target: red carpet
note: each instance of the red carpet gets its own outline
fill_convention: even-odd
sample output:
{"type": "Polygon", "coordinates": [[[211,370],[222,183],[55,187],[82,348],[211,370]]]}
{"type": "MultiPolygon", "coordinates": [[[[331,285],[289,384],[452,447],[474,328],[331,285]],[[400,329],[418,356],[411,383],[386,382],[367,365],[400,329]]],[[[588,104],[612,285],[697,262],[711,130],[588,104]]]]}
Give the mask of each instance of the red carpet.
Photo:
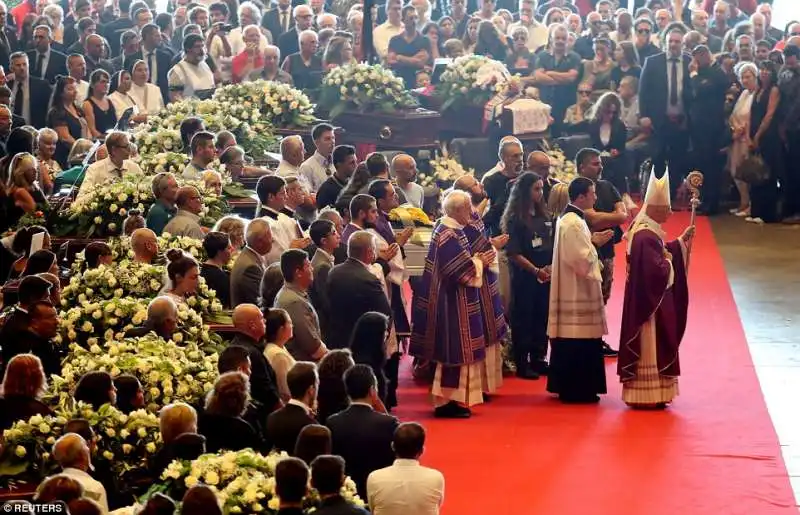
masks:
{"type": "MultiPolygon", "coordinates": [[[[613,513],[735,515],[797,514],[795,503],[775,433],[763,399],[725,271],[707,219],[699,218],[690,273],[691,304],[687,333],[682,345],[681,394],[671,408],[663,412],[633,412],[623,405],[614,360],[607,360],[608,393],[597,406],[563,406],[544,391],[545,379],[527,382],[510,377],[491,403],[476,407],[470,420],[434,420],[425,390],[411,382],[408,359],[404,363],[398,415],[403,421],[420,420],[429,432],[423,464],[442,470],[446,479],[444,515],[513,514],[601,515],[613,513]]],[[[617,269],[617,280],[609,308],[609,342],[617,348],[625,268],[620,254],[617,269]]],[[[674,237],[688,221],[688,214],[675,214],[667,227],[674,237]]]]}

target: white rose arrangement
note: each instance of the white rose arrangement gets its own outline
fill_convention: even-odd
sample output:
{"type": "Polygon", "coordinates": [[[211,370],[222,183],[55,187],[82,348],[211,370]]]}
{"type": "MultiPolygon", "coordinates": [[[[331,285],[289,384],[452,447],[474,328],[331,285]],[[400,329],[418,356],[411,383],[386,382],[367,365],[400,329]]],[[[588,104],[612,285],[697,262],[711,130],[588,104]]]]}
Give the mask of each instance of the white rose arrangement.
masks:
{"type": "Polygon", "coordinates": [[[79,418],[87,420],[95,432],[96,452],[92,459],[95,466],[111,473],[121,486],[125,486],[133,476],[140,476],[148,471],[148,463],[158,452],[163,445],[157,415],[142,409],[126,415],[110,405],[105,405],[96,411],[86,404],[80,403],[75,407],[59,406],[53,415],[36,415],[27,420],[21,420],[3,432],[4,445],[0,454],[0,486],[6,487],[11,481],[26,480],[34,483],[58,471],[58,466],[51,454],[53,445],[62,434],[64,427],[69,420],[79,418]]]}
{"type": "Polygon", "coordinates": [[[320,94],[319,105],[329,112],[329,118],[333,119],[347,110],[353,110],[361,112],[379,112],[392,113],[412,109],[419,106],[406,88],[402,79],[394,75],[392,71],[380,65],[359,64],[342,65],[329,71],[323,79],[320,94]]]}
{"type": "Polygon", "coordinates": [[[474,55],[470,54],[457,58],[448,65],[436,87],[436,95],[445,100],[441,109],[457,108],[461,106],[470,105],[482,107],[496,94],[508,92],[512,88],[518,90],[522,87],[520,78],[511,74],[503,63],[481,55],[474,55]]]}
{"type": "Polygon", "coordinates": [[[247,120],[254,130],[261,131],[264,123],[281,128],[290,128],[307,127],[315,122],[314,107],[309,98],[304,92],[288,85],[266,80],[259,80],[238,84],[227,85],[219,88],[214,92],[213,99],[223,105],[230,106],[233,114],[247,120]]]}
{"type": "Polygon", "coordinates": [[[459,161],[454,156],[441,156],[430,161],[430,173],[419,173],[419,182],[423,187],[430,186],[438,186],[443,189],[451,187],[456,180],[460,177],[467,174],[474,174],[474,169],[465,169],[459,161]]]}
{"type": "Polygon", "coordinates": [[[162,407],[172,402],[181,401],[191,404],[202,404],[204,397],[213,387],[218,375],[217,368],[218,354],[204,350],[195,342],[183,342],[181,337],[166,341],[151,333],[144,337],[102,342],[90,341],[87,348],[73,344],[70,354],[63,360],[61,376],[52,376],[51,396],[58,396],[60,404],[69,405],[71,395],[79,379],[87,372],[97,370],[108,372],[113,378],[126,373],[136,376],[142,384],[148,413],[155,413],[162,407]],[[174,339],[180,339],[185,345],[178,344],[174,339]]]}
{"type": "Polygon", "coordinates": [[[568,183],[579,175],[577,173],[577,168],[574,161],[567,159],[563,151],[558,146],[554,146],[545,151],[550,159],[550,175],[562,182],[568,183]]]}
{"type": "MultiPolygon", "coordinates": [[[[284,452],[265,456],[248,449],[239,451],[203,455],[192,461],[174,460],[163,472],[158,483],[153,486],[145,497],[157,492],[161,492],[178,499],[182,498],[187,489],[201,482],[209,486],[216,493],[224,513],[240,514],[273,513],[278,510],[278,500],[275,490],[275,468],[280,461],[289,456],[284,452]]],[[[363,508],[364,503],[357,495],[354,482],[348,476],[340,494],[347,500],[363,508]]],[[[318,507],[320,502],[318,494],[312,490],[304,501],[305,507],[311,509],[318,507]]]]}

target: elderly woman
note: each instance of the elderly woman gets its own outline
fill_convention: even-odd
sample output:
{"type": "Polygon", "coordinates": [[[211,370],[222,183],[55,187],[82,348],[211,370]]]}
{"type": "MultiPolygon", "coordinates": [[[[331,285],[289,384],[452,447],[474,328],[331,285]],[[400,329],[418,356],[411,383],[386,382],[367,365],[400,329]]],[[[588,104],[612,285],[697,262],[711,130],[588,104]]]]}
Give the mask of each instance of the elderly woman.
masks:
{"type": "Polygon", "coordinates": [[[253,427],[242,418],[250,402],[250,386],[248,377],[241,372],[235,371],[220,375],[206,400],[205,411],[199,421],[199,432],[207,439],[207,448],[209,452],[217,452],[221,450],[239,450],[247,448],[258,449],[262,446],[253,427]]]}
{"type": "Polygon", "coordinates": [[[226,233],[229,237],[231,246],[237,251],[244,247],[245,239],[244,240],[245,220],[235,215],[229,215],[218,220],[213,229],[215,231],[226,233]]]}
{"type": "Polygon", "coordinates": [[[264,53],[261,48],[260,45],[262,35],[259,27],[255,25],[245,26],[242,33],[244,41],[244,47],[242,51],[232,58],[231,65],[232,81],[235,83],[257,80],[260,78],[264,68],[264,53]]]}
{"type": "Polygon", "coordinates": [[[755,92],[758,88],[758,70],[753,63],[744,63],[735,69],[743,88],[738,98],[729,119],[733,140],[728,150],[728,165],[739,193],[740,201],[739,207],[730,211],[737,216],[746,217],[751,216],[749,187],[747,183],[737,178],[738,176],[737,170],[749,155],[751,143],[750,131],[751,109],[755,92]]]}
{"type": "Polygon", "coordinates": [[[40,130],[38,135],[37,156],[39,168],[38,176],[40,185],[42,189],[45,193],[52,193],[55,176],[63,170],[60,164],[56,161],[55,156],[58,140],[58,134],[55,130],[45,127],[40,130]]]}
{"type": "Polygon", "coordinates": [[[513,47],[511,52],[505,61],[508,68],[512,73],[519,73],[524,77],[532,74],[535,63],[535,56],[528,47],[529,32],[527,28],[523,26],[519,26],[513,29],[511,36],[513,47]]]}
{"type": "Polygon", "coordinates": [[[156,458],[153,468],[159,475],[174,459],[191,460],[205,453],[205,438],[197,434],[198,422],[197,413],[193,407],[182,402],[166,405],[159,413],[159,424],[164,446],[156,458]]]}
{"type": "Polygon", "coordinates": [[[26,420],[35,415],[49,415],[53,412],[40,399],[48,387],[40,358],[32,354],[18,354],[12,358],[7,365],[0,390],[0,431],[10,428],[17,420],[26,420]]]}
{"type": "Polygon", "coordinates": [[[54,43],[63,44],[64,40],[64,27],[63,23],[64,19],[64,12],[61,6],[57,4],[50,4],[43,8],[42,14],[50,20],[52,24],[52,33],[51,38],[54,43]]]}
{"type": "Polygon", "coordinates": [[[202,174],[202,179],[206,189],[212,191],[218,195],[221,195],[222,191],[222,177],[220,173],[216,171],[212,170],[205,170],[202,174]]]}

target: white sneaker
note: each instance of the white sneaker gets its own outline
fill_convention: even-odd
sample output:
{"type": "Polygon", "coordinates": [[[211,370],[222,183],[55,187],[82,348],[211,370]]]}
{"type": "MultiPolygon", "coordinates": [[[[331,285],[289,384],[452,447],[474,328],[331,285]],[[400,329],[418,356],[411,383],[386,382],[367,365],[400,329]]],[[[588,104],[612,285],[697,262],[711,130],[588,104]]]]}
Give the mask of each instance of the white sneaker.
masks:
{"type": "Polygon", "coordinates": [[[740,211],[735,212],[735,216],[740,217],[750,217],[751,213],[749,207],[748,209],[740,211]]]}
{"type": "Polygon", "coordinates": [[[747,216],[745,219],[746,222],[759,224],[763,224],[765,223],[763,219],[759,217],[755,217],[747,216]]]}
{"type": "Polygon", "coordinates": [[[733,208],[729,210],[729,213],[735,215],[739,212],[739,208],[737,207],[738,208],[733,208]]]}

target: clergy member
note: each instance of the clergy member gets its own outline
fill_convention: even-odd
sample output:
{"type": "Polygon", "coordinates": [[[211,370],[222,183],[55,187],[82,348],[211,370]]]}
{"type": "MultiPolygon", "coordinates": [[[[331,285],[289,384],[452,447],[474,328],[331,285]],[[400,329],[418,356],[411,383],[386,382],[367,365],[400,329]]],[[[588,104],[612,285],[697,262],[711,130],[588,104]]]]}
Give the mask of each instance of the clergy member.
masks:
{"type": "Polygon", "coordinates": [[[431,390],[436,416],[447,418],[468,418],[471,414],[469,407],[483,402],[482,378],[486,349],[486,338],[480,303],[480,290],[483,283],[484,269],[495,261],[494,250],[473,253],[464,229],[472,220],[472,207],[469,194],[462,191],[453,191],[445,197],[443,204],[445,215],[434,228],[424,271],[412,310],[412,331],[409,354],[432,363],[436,366],[431,390]]]}
{"type": "Polygon", "coordinates": [[[669,177],[667,173],[659,180],[651,173],[643,208],[627,234],[629,269],[624,298],[618,373],[623,384],[623,400],[633,408],[662,409],[678,395],[679,357],[679,345],[686,329],[688,305],[687,271],[685,267],[687,246],[694,234],[694,226],[687,228],[677,241],[665,242],[666,233],[660,226],[671,216],[669,177]]]}
{"type": "Polygon", "coordinates": [[[601,286],[601,264],[596,248],[608,242],[613,236],[613,230],[591,233],[585,219],[585,211],[593,208],[596,201],[595,184],[590,178],[576,177],[569,185],[568,192],[570,201],[564,212],[556,222],[549,308],[548,333],[551,343],[551,358],[547,386],[547,390],[558,395],[563,403],[594,403],[599,401],[598,394],[607,393],[602,344],[602,337],[608,333],[601,286]]]}
{"type": "MultiPolygon", "coordinates": [[[[484,395],[493,394],[502,386],[503,352],[502,340],[507,331],[505,312],[499,289],[499,264],[495,262],[485,270],[480,293],[480,298],[486,343],[486,358],[484,362],[485,371],[483,385],[484,395]]],[[[454,189],[463,191],[470,195],[472,210],[470,223],[465,226],[464,231],[473,253],[502,249],[508,241],[508,235],[500,235],[489,239],[488,231],[478,210],[485,197],[481,183],[471,175],[464,175],[455,182],[454,189]]]]}

